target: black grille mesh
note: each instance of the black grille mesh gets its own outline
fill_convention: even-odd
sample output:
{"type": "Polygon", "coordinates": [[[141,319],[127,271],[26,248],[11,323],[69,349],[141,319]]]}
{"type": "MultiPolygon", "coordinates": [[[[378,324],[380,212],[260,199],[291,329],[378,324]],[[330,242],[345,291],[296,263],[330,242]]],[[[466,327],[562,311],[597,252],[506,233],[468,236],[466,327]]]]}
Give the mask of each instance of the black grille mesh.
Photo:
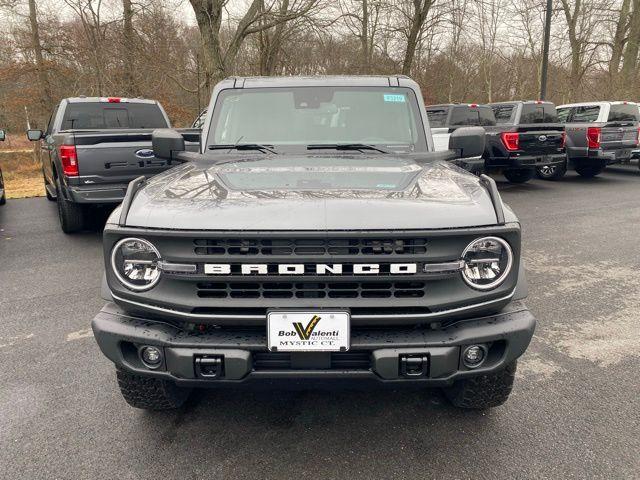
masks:
{"type": "Polygon", "coordinates": [[[272,299],[303,298],[418,298],[425,296],[425,283],[413,281],[395,282],[355,282],[201,282],[197,283],[197,295],[201,298],[226,298],[247,299],[268,298],[272,299]]]}
{"type": "Polygon", "coordinates": [[[384,238],[380,239],[356,238],[321,238],[299,239],[263,239],[229,238],[227,239],[194,239],[194,251],[197,255],[220,256],[230,256],[269,255],[290,256],[303,255],[312,256],[335,255],[418,255],[425,254],[427,250],[427,238],[384,238]]]}

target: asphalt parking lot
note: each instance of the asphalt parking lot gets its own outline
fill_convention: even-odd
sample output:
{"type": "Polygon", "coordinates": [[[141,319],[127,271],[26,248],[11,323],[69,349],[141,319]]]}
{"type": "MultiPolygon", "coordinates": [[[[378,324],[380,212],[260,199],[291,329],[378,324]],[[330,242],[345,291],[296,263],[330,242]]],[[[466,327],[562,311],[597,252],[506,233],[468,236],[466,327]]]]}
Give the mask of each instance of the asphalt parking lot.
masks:
{"type": "Polygon", "coordinates": [[[530,288],[529,305],[539,321],[533,343],[521,361],[515,391],[506,405],[484,413],[460,411],[448,405],[438,391],[397,390],[365,391],[205,391],[194,395],[182,412],[152,413],[131,409],[119,395],[112,365],[100,354],[88,325],[103,303],[99,295],[102,266],[100,232],[65,236],[58,226],[54,205],[43,198],[9,201],[0,213],[0,479],[89,478],[297,478],[329,479],[344,478],[640,478],[640,172],[636,165],[608,169],[601,177],[588,180],[571,173],[560,183],[536,181],[523,185],[499,184],[505,201],[515,210],[523,224],[525,257],[530,288]]]}

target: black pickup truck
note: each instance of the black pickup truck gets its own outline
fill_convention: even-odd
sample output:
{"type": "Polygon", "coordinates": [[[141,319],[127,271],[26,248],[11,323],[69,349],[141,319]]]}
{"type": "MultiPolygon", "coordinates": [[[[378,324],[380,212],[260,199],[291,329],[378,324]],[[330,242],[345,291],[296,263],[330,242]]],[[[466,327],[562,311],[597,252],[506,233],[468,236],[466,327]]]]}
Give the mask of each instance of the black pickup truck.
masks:
{"type": "Polygon", "coordinates": [[[490,104],[495,116],[497,127],[487,128],[487,141],[485,149],[485,170],[500,170],[509,181],[515,183],[523,183],[533,178],[537,169],[562,165],[566,162],[564,126],[558,122],[555,104],[544,101],[510,101],[490,104]]]}
{"type": "Polygon", "coordinates": [[[482,126],[486,132],[485,151],[479,163],[479,168],[467,158],[465,168],[475,172],[482,171],[501,171],[508,181],[515,183],[523,183],[534,177],[536,167],[561,164],[565,161],[564,148],[564,127],[558,124],[554,104],[547,102],[515,101],[488,105],[470,104],[433,105],[426,108],[436,150],[446,150],[448,136],[458,128],[468,126],[482,126]]]}
{"type": "MultiPolygon", "coordinates": [[[[155,128],[170,128],[170,122],[162,106],[155,100],[110,97],[80,97],[63,99],[53,111],[46,130],[29,130],[27,134],[31,141],[42,141],[40,152],[47,198],[52,201],[57,201],[59,219],[64,233],[72,233],[83,229],[92,205],[116,205],[122,201],[129,181],[141,175],[147,177],[157,174],[171,167],[170,162],[155,157],[151,145],[151,133],[155,128]]],[[[183,131],[190,145],[199,143],[199,131],[183,131]]]]}

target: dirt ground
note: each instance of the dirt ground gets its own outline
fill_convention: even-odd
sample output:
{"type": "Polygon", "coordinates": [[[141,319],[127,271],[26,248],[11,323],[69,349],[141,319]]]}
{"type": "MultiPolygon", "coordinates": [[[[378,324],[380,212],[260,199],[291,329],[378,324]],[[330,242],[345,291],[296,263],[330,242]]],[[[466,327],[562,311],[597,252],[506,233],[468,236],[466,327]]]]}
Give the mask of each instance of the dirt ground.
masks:
{"type": "Polygon", "coordinates": [[[18,135],[8,135],[6,140],[0,143],[0,168],[4,177],[7,198],[25,198],[45,195],[40,162],[34,158],[33,151],[33,146],[24,136],[18,135]]]}

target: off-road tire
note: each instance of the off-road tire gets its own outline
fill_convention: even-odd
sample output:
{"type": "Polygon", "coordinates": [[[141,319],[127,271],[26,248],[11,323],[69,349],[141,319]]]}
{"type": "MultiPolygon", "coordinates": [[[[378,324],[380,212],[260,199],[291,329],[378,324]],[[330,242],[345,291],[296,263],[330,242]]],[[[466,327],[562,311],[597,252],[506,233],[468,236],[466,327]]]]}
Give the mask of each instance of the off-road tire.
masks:
{"type": "Polygon", "coordinates": [[[536,173],[537,177],[543,180],[553,181],[561,179],[566,174],[567,170],[566,165],[550,165],[552,166],[540,167],[536,168],[536,173]]]}
{"type": "Polygon", "coordinates": [[[62,231],[67,234],[77,232],[84,228],[84,208],[80,205],[66,200],[62,194],[59,179],[56,183],[57,206],[59,219],[62,231]]]}
{"type": "Polygon", "coordinates": [[[592,178],[600,174],[605,168],[605,166],[597,165],[596,166],[590,165],[581,165],[576,167],[576,172],[583,177],[588,178],[592,178]]]}
{"type": "Polygon", "coordinates": [[[449,401],[456,407],[467,409],[484,409],[496,407],[506,402],[512,390],[515,377],[517,362],[515,361],[504,369],[497,372],[482,375],[458,381],[451,386],[444,389],[444,392],[449,401]]]}
{"type": "Polygon", "coordinates": [[[535,175],[535,169],[512,169],[503,171],[503,174],[508,181],[512,183],[524,183],[532,179],[535,175]]]}
{"type": "Polygon", "coordinates": [[[176,409],[182,406],[189,396],[191,389],[176,386],[173,382],[165,380],[133,374],[120,370],[116,370],[118,384],[122,395],[127,403],[133,407],[141,409],[152,410],[165,410],[176,409]]]}

